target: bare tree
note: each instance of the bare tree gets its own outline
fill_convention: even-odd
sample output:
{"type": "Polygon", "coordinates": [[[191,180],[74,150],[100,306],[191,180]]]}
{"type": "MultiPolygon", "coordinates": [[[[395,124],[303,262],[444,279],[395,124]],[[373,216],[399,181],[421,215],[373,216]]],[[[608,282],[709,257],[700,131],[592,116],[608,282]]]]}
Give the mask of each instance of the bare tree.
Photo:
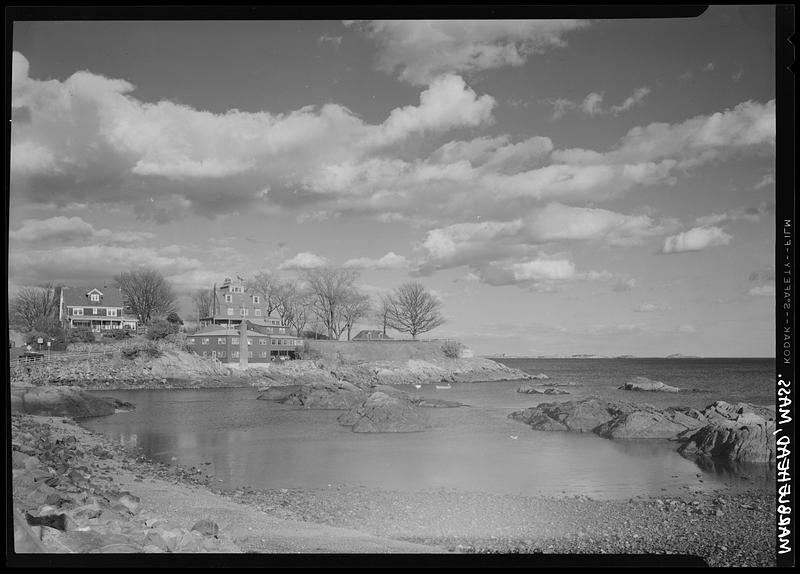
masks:
{"type": "Polygon", "coordinates": [[[283,325],[293,327],[298,335],[301,337],[312,312],[314,297],[310,290],[295,280],[288,280],[277,284],[274,293],[275,309],[283,325]]]}
{"type": "Polygon", "coordinates": [[[387,328],[389,325],[389,318],[392,306],[391,305],[391,296],[388,294],[383,294],[379,296],[377,306],[375,310],[375,316],[380,322],[381,320],[384,338],[386,335],[387,328]]]}
{"type": "Polygon", "coordinates": [[[172,311],[176,310],[176,296],[171,286],[158,271],[151,269],[139,269],[123,273],[113,277],[123,293],[126,305],[138,318],[145,325],[149,324],[153,318],[167,315],[172,311]]]}
{"type": "Polygon", "coordinates": [[[267,306],[267,314],[270,315],[276,308],[277,303],[276,298],[277,291],[280,285],[280,280],[276,273],[267,271],[261,271],[248,278],[246,282],[248,286],[256,295],[260,295],[267,306]]]}
{"type": "Polygon", "coordinates": [[[198,317],[198,322],[203,318],[213,315],[214,297],[214,293],[213,289],[199,289],[192,294],[192,300],[196,309],[198,317]]]}
{"type": "Polygon", "coordinates": [[[38,324],[51,323],[58,320],[62,286],[51,283],[36,287],[24,287],[19,290],[12,300],[10,307],[10,318],[12,324],[23,329],[27,332],[33,330],[38,324]]]}
{"type": "Polygon", "coordinates": [[[327,330],[329,339],[340,338],[344,330],[344,323],[340,308],[348,296],[353,290],[359,275],[357,271],[349,269],[338,269],[329,267],[306,270],[302,277],[313,294],[314,306],[314,311],[318,316],[327,330]]]}
{"type": "Polygon", "coordinates": [[[351,331],[356,322],[365,317],[370,313],[372,304],[369,296],[357,291],[353,291],[345,299],[343,303],[340,307],[340,310],[344,327],[347,332],[347,340],[351,341],[351,331]]]}
{"type": "Polygon", "coordinates": [[[394,290],[389,301],[390,308],[388,316],[388,323],[390,327],[398,331],[411,334],[412,338],[416,339],[419,334],[427,332],[445,323],[445,319],[440,312],[441,302],[426,289],[420,282],[410,282],[402,285],[394,290]]]}

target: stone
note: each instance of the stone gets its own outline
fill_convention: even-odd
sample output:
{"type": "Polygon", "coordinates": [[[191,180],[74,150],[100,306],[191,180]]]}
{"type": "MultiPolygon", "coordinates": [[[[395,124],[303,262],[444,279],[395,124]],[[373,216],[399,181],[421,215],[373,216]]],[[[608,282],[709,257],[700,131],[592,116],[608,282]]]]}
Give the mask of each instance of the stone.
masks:
{"type": "Polygon", "coordinates": [[[619,387],[620,390],[643,391],[678,393],[682,390],[677,387],[671,386],[659,381],[654,381],[644,377],[637,377],[632,380],[619,387]]]}
{"type": "Polygon", "coordinates": [[[300,389],[300,385],[286,385],[284,386],[280,386],[270,387],[266,389],[258,396],[258,400],[264,400],[278,402],[285,402],[293,393],[297,393],[300,389]]]}
{"type": "Polygon", "coordinates": [[[105,416],[115,413],[115,406],[111,401],[93,395],[84,391],[78,387],[42,387],[20,388],[11,387],[12,411],[35,415],[56,416],[85,417],[105,416]]]}
{"type": "Polygon", "coordinates": [[[367,396],[367,392],[353,384],[346,381],[340,381],[335,383],[325,382],[315,383],[308,385],[301,385],[300,389],[287,397],[283,404],[300,406],[310,409],[335,410],[347,410],[361,403],[367,396]]]}
{"type": "Polygon", "coordinates": [[[646,407],[622,415],[601,425],[594,432],[607,438],[622,439],[657,438],[672,438],[685,432],[697,430],[703,423],[673,409],[660,410],[646,407]]]}
{"type": "Polygon", "coordinates": [[[523,382],[517,390],[518,393],[534,394],[561,395],[568,394],[570,392],[559,389],[554,386],[552,386],[545,388],[540,388],[529,382],[523,382]]]}
{"type": "Polygon", "coordinates": [[[716,421],[701,428],[689,437],[688,441],[678,449],[679,453],[685,456],[704,456],[725,460],[731,462],[755,462],[774,463],[776,451],[773,433],[775,429],[775,422],[762,419],[757,420],[750,416],[745,423],[734,421],[716,421]]]}
{"type": "Polygon", "coordinates": [[[637,410],[637,405],[626,403],[606,400],[595,397],[577,401],[568,401],[557,403],[543,403],[525,410],[512,413],[509,417],[527,423],[535,430],[565,430],[577,432],[591,432],[601,425],[610,421],[619,415],[637,410]]]}
{"type": "Polygon", "coordinates": [[[198,521],[191,527],[190,531],[196,531],[205,536],[212,536],[216,537],[219,533],[219,529],[218,525],[214,522],[207,519],[203,519],[198,521]]]}
{"type": "Polygon", "coordinates": [[[427,423],[427,417],[411,401],[389,395],[379,391],[371,394],[364,402],[345,413],[338,418],[339,423],[345,426],[351,426],[352,432],[413,432],[425,430],[427,423]]]}

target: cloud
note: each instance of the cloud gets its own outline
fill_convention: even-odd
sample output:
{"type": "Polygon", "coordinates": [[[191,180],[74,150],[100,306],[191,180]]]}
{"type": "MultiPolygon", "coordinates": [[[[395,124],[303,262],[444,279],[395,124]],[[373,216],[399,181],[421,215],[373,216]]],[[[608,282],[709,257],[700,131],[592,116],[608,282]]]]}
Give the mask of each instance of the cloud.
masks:
{"type": "Polygon", "coordinates": [[[775,177],[773,173],[768,173],[761,178],[755,185],[753,189],[759,189],[770,185],[774,185],[775,181],[775,177]]]}
{"type": "Polygon", "coordinates": [[[379,46],[377,69],[390,74],[397,72],[400,79],[416,85],[428,84],[433,78],[446,73],[471,73],[508,66],[521,66],[529,56],[566,45],[564,37],[568,32],[587,27],[589,22],[576,20],[477,20],[473,21],[453,20],[393,20],[357,23],[357,27],[379,46]]]}
{"type": "Polygon", "coordinates": [[[755,286],[748,291],[748,295],[754,296],[775,297],[775,286],[770,284],[755,286]]]}
{"type": "Polygon", "coordinates": [[[109,229],[97,229],[89,223],[78,217],[55,216],[47,219],[24,219],[19,229],[8,232],[10,239],[22,242],[54,242],[67,243],[79,240],[85,241],[100,240],[110,243],[128,243],[141,241],[155,237],[154,233],[135,231],[113,231],[109,229]]]}
{"type": "Polygon", "coordinates": [[[64,81],[31,79],[27,60],[17,51],[13,57],[12,109],[27,120],[12,123],[12,192],[36,203],[97,201],[134,204],[138,217],[163,222],[191,210],[211,217],[269,203],[288,207],[314,200],[313,194],[298,194],[298,186],[307,174],[319,173],[320,167],[357,162],[409,137],[439,134],[451,129],[476,126],[491,122],[495,100],[490,96],[476,94],[460,77],[450,75],[437,78],[420,95],[420,104],[396,108],[381,124],[368,124],[341,105],[306,106],[286,113],[228,111],[215,114],[165,100],[149,104],[136,99],[134,85],[88,72],[77,72],[64,81]]]}
{"type": "Polygon", "coordinates": [[[696,227],[682,233],[675,235],[666,238],[661,253],[667,254],[676,253],[700,251],[711,247],[728,245],[732,239],[732,236],[726,233],[719,227],[696,227]]]}
{"type": "Polygon", "coordinates": [[[774,204],[769,202],[761,202],[758,207],[752,208],[740,208],[729,210],[721,214],[714,214],[697,218],[695,223],[700,226],[707,226],[742,220],[754,222],[759,222],[763,217],[770,218],[774,215],[774,204]]]}
{"type": "Polygon", "coordinates": [[[399,269],[407,266],[408,262],[405,256],[395,254],[394,252],[389,252],[378,259],[373,259],[364,257],[351,259],[345,262],[342,266],[348,268],[385,270],[388,269],[399,269]]]}
{"type": "Polygon", "coordinates": [[[557,99],[551,102],[553,109],[553,119],[556,120],[564,116],[567,112],[572,110],[581,112],[590,116],[596,116],[612,114],[617,115],[630,109],[641,103],[651,92],[650,87],[644,86],[638,88],[620,104],[614,105],[608,108],[603,107],[604,94],[596,92],[589,93],[580,104],[563,98],[557,99]]]}
{"type": "Polygon", "coordinates": [[[341,36],[336,36],[330,35],[326,33],[319,37],[317,42],[320,44],[324,44],[326,43],[330,44],[334,46],[338,49],[342,43],[343,37],[341,36]]]}
{"type": "Polygon", "coordinates": [[[319,268],[328,265],[327,259],[323,257],[310,252],[302,252],[280,264],[278,269],[287,270],[295,270],[319,268]]]}
{"type": "Polygon", "coordinates": [[[14,250],[9,253],[9,277],[14,277],[17,284],[32,284],[43,281],[78,282],[108,281],[116,274],[138,267],[149,267],[160,271],[166,276],[202,269],[204,265],[199,260],[179,255],[174,250],[166,248],[134,247],[114,245],[83,245],[43,249],[14,250]]]}

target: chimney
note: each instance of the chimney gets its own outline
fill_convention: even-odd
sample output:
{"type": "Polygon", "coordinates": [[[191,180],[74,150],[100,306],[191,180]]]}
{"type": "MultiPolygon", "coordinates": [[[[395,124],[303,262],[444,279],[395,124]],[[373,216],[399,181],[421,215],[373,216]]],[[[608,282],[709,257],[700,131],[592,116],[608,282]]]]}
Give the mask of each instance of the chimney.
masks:
{"type": "Polygon", "coordinates": [[[243,319],[240,326],[240,345],[239,349],[240,353],[239,362],[240,369],[248,369],[248,355],[247,332],[247,322],[243,319]]]}

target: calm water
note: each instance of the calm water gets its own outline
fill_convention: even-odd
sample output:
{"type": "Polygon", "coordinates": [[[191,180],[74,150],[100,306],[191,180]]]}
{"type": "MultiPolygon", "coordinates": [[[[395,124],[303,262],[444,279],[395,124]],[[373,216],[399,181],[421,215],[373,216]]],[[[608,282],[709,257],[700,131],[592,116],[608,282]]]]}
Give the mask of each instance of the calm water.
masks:
{"type": "Polygon", "coordinates": [[[612,441],[589,434],[535,432],[523,424],[506,418],[509,413],[545,401],[574,399],[596,394],[624,399],[645,399],[656,405],[688,404],[702,407],[719,398],[773,405],[775,360],[686,360],[630,359],[534,360],[510,359],[503,362],[533,374],[546,372],[553,381],[578,381],[585,386],[569,388],[571,395],[546,397],[516,393],[519,382],[454,384],[451,390],[438,390],[432,385],[418,389],[402,387],[425,396],[449,398],[471,405],[456,409],[426,409],[433,427],[424,432],[404,434],[357,434],[335,422],[341,411],[307,411],[255,399],[259,393],[252,388],[169,391],[118,391],[101,393],[136,403],[136,411],[83,421],[85,427],[104,433],[124,445],[141,448],[146,455],[158,461],[207,469],[224,487],[283,488],[317,488],[335,484],[415,491],[442,487],[483,492],[561,495],[585,494],[597,498],[625,498],[640,495],[667,495],[680,493],[685,485],[696,491],[723,488],[774,488],[774,473],[760,464],[735,469],[700,467],[675,453],[676,443],[659,440],[612,441]],[[675,395],[629,393],[615,389],[633,376],[644,376],[681,387],[702,388],[713,392],[675,395]]]}

